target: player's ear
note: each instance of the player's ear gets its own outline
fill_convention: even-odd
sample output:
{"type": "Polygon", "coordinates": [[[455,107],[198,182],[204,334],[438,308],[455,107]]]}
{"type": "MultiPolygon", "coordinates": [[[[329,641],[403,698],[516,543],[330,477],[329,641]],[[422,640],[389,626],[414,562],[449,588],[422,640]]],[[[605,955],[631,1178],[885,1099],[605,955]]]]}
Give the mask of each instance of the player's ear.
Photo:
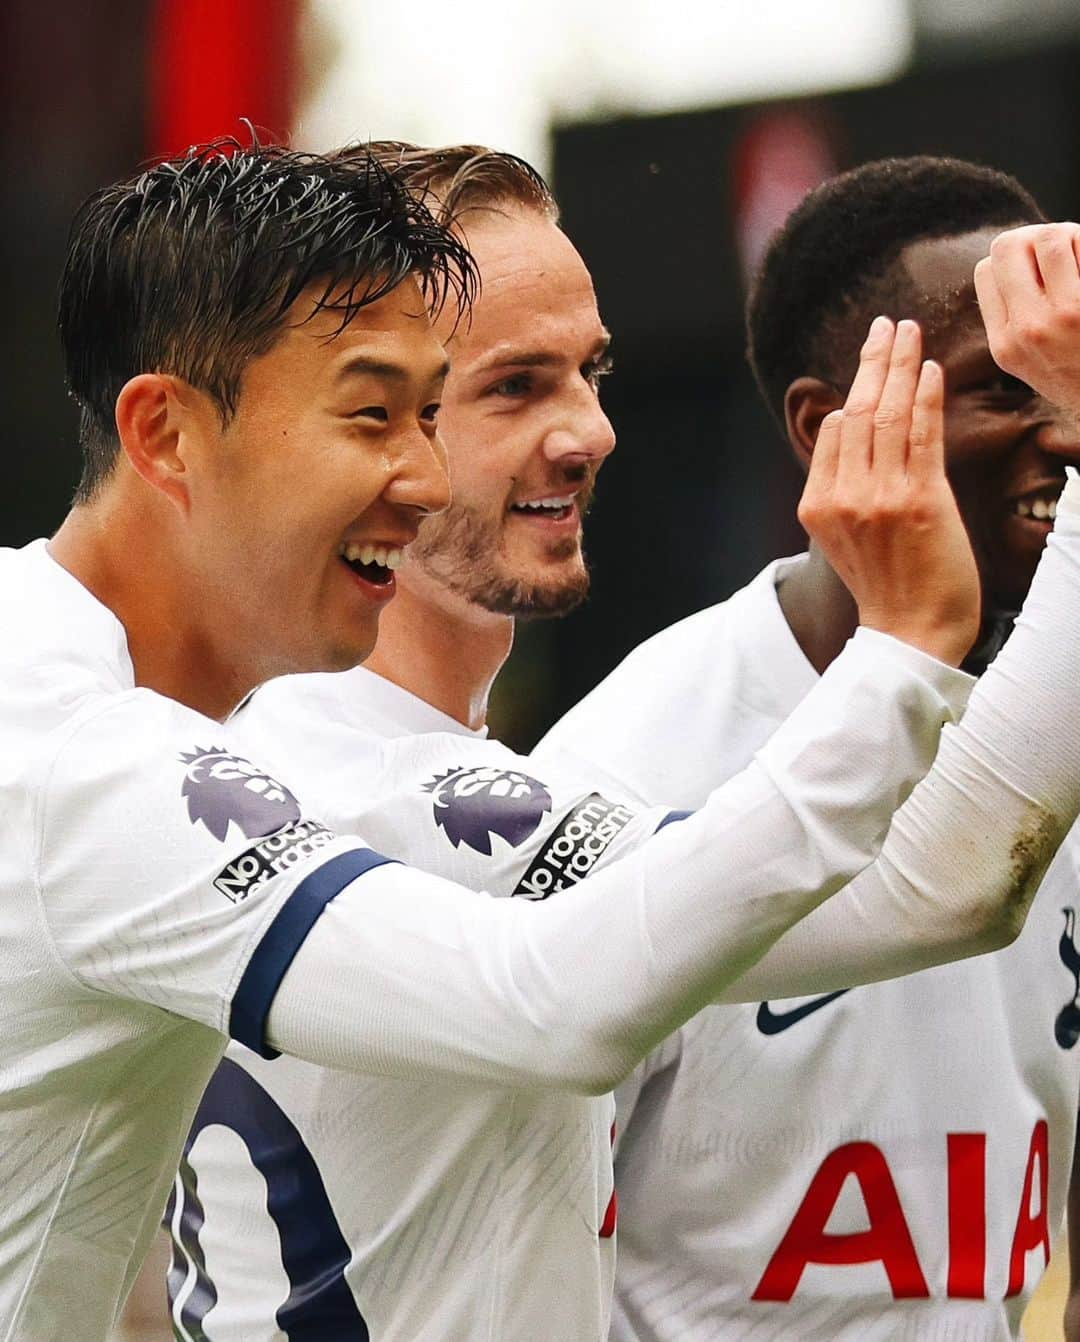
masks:
{"type": "Polygon", "coordinates": [[[843,406],[844,396],[835,386],[821,379],[806,376],[795,379],[785,392],[784,410],[787,435],[797,459],[804,470],[808,469],[823,419],[831,412],[843,406]]]}
{"type": "Polygon", "coordinates": [[[117,399],[115,417],[118,436],[124,453],[131,466],[140,477],[186,513],[188,503],[189,441],[197,427],[199,407],[194,404],[198,394],[182,380],[166,374],[142,373],[125,383],[117,399]]]}

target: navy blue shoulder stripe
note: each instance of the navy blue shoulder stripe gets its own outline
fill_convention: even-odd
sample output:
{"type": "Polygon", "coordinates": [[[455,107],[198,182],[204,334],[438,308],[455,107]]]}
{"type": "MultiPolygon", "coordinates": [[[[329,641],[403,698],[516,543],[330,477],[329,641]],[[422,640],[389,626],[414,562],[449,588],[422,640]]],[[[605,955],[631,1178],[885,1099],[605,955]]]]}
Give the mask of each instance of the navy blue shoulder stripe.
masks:
{"type": "Polygon", "coordinates": [[[270,1006],[287,969],[326,905],[357,877],[376,867],[394,861],[370,849],[360,848],[339,854],[325,862],[301,881],[274,918],[248,963],[233,999],[230,1015],[229,1032],[231,1037],[266,1058],[278,1057],[278,1052],[265,1043],[265,1022],[270,1006]]]}
{"type": "Polygon", "coordinates": [[[669,824],[682,821],[690,817],[694,812],[690,810],[671,810],[661,819],[654,832],[658,832],[669,824]]]}

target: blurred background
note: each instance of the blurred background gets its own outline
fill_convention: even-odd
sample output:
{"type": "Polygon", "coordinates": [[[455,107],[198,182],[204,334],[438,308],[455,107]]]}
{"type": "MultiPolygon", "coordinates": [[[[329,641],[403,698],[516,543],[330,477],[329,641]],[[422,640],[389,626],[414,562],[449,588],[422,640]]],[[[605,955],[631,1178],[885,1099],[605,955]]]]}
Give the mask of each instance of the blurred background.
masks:
{"type": "Polygon", "coordinates": [[[239,116],[301,147],[320,149],[371,136],[434,143],[477,141],[525,155],[550,176],[563,207],[565,226],[593,271],[604,317],[615,335],[616,373],[603,388],[621,446],[603,475],[589,530],[595,593],[585,610],[563,621],[525,627],[494,706],[495,728],[523,748],[645,636],[693,609],[726,596],[774,556],[802,548],[793,514],[800,478],[759,402],[743,360],[741,314],[746,282],[772,230],[810,187],[837,170],[886,153],[953,153],[1015,172],[1054,217],[1080,216],[1080,6],[1073,0],[768,0],[749,6],[669,0],[546,0],[408,0],[97,0],[95,5],[4,0],[2,223],[13,316],[4,365],[9,485],[0,494],[0,544],[19,544],[58,525],[77,475],[73,408],[65,397],[54,330],[54,294],[71,213],[86,193],[148,159],[239,128],[239,116]]]}
{"type": "MultiPolygon", "coordinates": [[[[54,331],[54,294],[71,213],[86,194],[153,156],[181,151],[192,142],[239,130],[239,116],[300,147],[322,149],[370,136],[436,143],[477,141],[524,155],[548,174],[562,203],[565,226],[594,274],[603,314],[615,335],[616,373],[603,388],[621,446],[603,476],[588,532],[595,590],[587,609],[563,621],[524,627],[494,707],[494,730],[523,748],[644,637],[703,604],[724,598],[773,557],[802,548],[793,514],[800,478],[756,396],[741,353],[744,286],[772,230],[810,187],[837,170],[885,154],[949,153],[1016,173],[1053,217],[1080,217],[1080,4],[1072,0],[760,0],[751,5],[663,0],[455,0],[95,0],[3,0],[2,227],[11,319],[3,364],[8,484],[0,494],[0,544],[17,545],[57,527],[77,477],[74,410],[66,399],[54,331]]],[[[165,1337],[156,1300],[128,1336],[165,1337]]],[[[1032,1338],[1061,1336],[1054,1321],[1032,1323],[1032,1338]]]]}

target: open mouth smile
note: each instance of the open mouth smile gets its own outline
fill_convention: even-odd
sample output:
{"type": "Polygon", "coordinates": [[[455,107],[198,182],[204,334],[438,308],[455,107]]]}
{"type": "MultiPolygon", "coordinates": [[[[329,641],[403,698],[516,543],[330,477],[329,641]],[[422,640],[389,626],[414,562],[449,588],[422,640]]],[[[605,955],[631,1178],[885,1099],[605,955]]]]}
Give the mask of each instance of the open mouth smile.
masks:
{"type": "Polygon", "coordinates": [[[565,495],[554,495],[511,504],[509,510],[514,515],[544,522],[565,522],[576,517],[576,493],[565,495]]]}
{"type": "Polygon", "coordinates": [[[337,552],[342,562],[357,578],[374,587],[392,591],[394,584],[394,572],[400,565],[402,558],[401,548],[369,543],[362,545],[355,542],[342,542],[337,552]]]}

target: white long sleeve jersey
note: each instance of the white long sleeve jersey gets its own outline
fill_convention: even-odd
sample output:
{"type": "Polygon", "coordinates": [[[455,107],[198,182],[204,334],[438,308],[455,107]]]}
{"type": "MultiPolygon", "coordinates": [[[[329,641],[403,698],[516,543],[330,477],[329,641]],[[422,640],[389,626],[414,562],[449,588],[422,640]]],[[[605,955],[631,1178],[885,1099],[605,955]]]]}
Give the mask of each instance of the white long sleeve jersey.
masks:
{"type": "MultiPolygon", "coordinates": [[[[175,1246],[168,1291],[178,1337],[220,1342],[327,1337],[403,1342],[506,1342],[543,1337],[601,1342],[609,1327],[616,1216],[611,1159],[613,1103],[555,1085],[511,1088],[360,1076],[284,1058],[269,1062],[234,1044],[199,1109],[167,1218],[175,1246]]],[[[609,961],[620,918],[634,918],[632,905],[612,906],[603,927],[573,918],[581,880],[646,841],[673,816],[665,809],[616,805],[551,760],[542,772],[495,741],[484,740],[384,679],[360,669],[340,675],[286,678],[263,688],[230,724],[237,749],[275,758],[334,827],[362,831],[378,850],[492,895],[565,906],[568,940],[580,943],[582,987],[609,961]]],[[[860,737],[881,727],[848,704],[849,725],[860,737]]],[[[786,882],[771,853],[758,879],[786,882]]],[[[633,972],[644,977],[659,971],[645,959],[633,972]]],[[[950,680],[961,699],[965,682],[950,680]]]]}
{"type": "MultiPolygon", "coordinates": [[[[709,1007],[650,1057],[618,1092],[620,1237],[613,1338],[620,1342],[701,1342],[750,1336],[763,1342],[994,1342],[1013,1337],[1062,1219],[1070,1175],[1080,1079],[1079,845],[1074,831],[1047,874],[1019,939],[1005,950],[894,980],[792,999],[709,1007]]],[[[675,625],[638,648],[542,741],[536,756],[590,772],[611,795],[637,807],[662,797],[673,805],[695,808],[718,781],[717,758],[700,751],[702,739],[723,743],[728,774],[739,770],[818,680],[783,618],[775,588],[798,558],[772,566],[732,599],[675,625]]],[[[799,925],[799,936],[831,935],[823,925],[832,904],[799,925]]]]}
{"type": "Polygon", "coordinates": [[[957,685],[954,675],[886,639],[857,639],[845,666],[786,737],[700,816],[667,828],[640,853],[577,885],[573,901],[492,900],[386,859],[357,837],[336,837],[285,782],[226,745],[221,725],[136,685],[123,628],[38,542],[20,551],[0,550],[0,1059],[0,1337],[6,1342],[53,1342],[76,1326],[81,1342],[103,1342],[158,1220],[202,1092],[230,1035],[269,1058],[280,1049],[319,1063],[447,1084],[602,1090],[874,853],[896,804],[928,765],[957,685]],[[763,833],[780,836],[787,860],[760,861],[763,833]],[[585,930],[588,952],[569,935],[570,918],[585,930]],[[865,775],[857,788],[846,775],[851,763],[865,775]],[[865,713],[876,723],[872,734],[857,725],[865,713]]]}

